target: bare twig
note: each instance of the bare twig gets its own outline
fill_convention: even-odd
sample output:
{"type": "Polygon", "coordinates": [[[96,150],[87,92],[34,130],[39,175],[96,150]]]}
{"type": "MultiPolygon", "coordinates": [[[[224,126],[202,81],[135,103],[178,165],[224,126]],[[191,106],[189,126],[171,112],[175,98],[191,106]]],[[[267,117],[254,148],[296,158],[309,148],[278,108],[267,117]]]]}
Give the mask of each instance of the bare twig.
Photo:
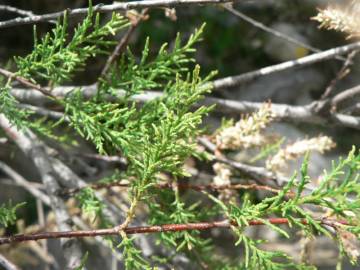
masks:
{"type": "Polygon", "coordinates": [[[111,65],[124,51],[130,39],[130,38],[141,21],[145,18],[147,13],[148,13],[148,8],[145,8],[137,18],[132,21],[131,22],[131,26],[117,45],[114,50],[110,56],[107,60],[103,69],[100,76],[103,77],[105,76],[111,65]]]}
{"type": "Polygon", "coordinates": [[[9,166],[4,163],[5,162],[0,161],[0,170],[4,172],[6,174],[11,178],[12,178],[15,183],[22,187],[35,197],[41,200],[45,204],[50,206],[50,200],[49,196],[44,193],[37,188],[35,187],[23,177],[14,170],[9,166]]]}
{"type": "MultiPolygon", "coordinates": [[[[22,16],[26,16],[29,17],[34,16],[38,16],[32,12],[33,11],[25,10],[21,9],[7,5],[0,5],[0,11],[4,11],[9,12],[16,13],[22,16]]],[[[47,22],[54,24],[56,24],[56,20],[48,20],[47,22]]]]}
{"type": "MultiPolygon", "coordinates": [[[[216,4],[228,2],[235,2],[241,0],[232,0],[234,1],[226,0],[146,0],[144,1],[137,1],[116,3],[108,5],[101,4],[94,6],[94,10],[98,12],[110,12],[123,10],[127,10],[139,8],[166,7],[185,6],[193,5],[210,4],[216,4]]],[[[45,22],[56,19],[64,15],[64,11],[57,12],[41,15],[32,16],[24,18],[17,18],[5,21],[0,22],[0,29],[8,27],[28,24],[32,24],[41,22],[45,22]]],[[[69,17],[75,16],[84,15],[88,13],[88,8],[80,8],[70,10],[72,9],[66,11],[69,17]]]]}
{"type": "Polygon", "coordinates": [[[53,119],[57,120],[64,119],[64,122],[69,122],[69,120],[67,116],[66,116],[61,112],[52,111],[42,107],[34,106],[26,104],[17,104],[18,107],[22,109],[26,109],[31,111],[39,115],[47,117],[53,119]]]}
{"type": "MultiPolygon", "coordinates": [[[[320,125],[329,125],[342,126],[360,130],[360,117],[356,117],[337,113],[331,113],[324,115],[317,113],[315,109],[318,103],[316,100],[314,103],[303,106],[295,106],[284,104],[272,104],[271,108],[277,120],[287,121],[295,123],[304,123],[320,125]]],[[[200,103],[204,105],[217,104],[215,110],[224,113],[224,112],[241,114],[242,113],[250,113],[258,110],[264,103],[258,102],[251,102],[230,100],[215,98],[206,98],[200,103]]]]}
{"type": "Polygon", "coordinates": [[[33,16],[35,15],[32,11],[26,10],[21,9],[7,5],[0,5],[0,11],[4,11],[9,12],[16,13],[23,16],[33,16]]]}
{"type": "MultiPolygon", "coordinates": [[[[222,155],[215,155],[214,158],[216,161],[227,164],[237,170],[245,174],[251,176],[255,180],[263,185],[278,188],[276,187],[282,186],[291,180],[280,175],[276,175],[270,171],[263,167],[260,167],[249,165],[239,162],[231,160],[222,155]]],[[[208,139],[204,137],[198,138],[198,142],[202,145],[209,151],[214,154],[217,150],[215,145],[208,139]]],[[[306,184],[304,194],[307,192],[312,192],[317,188],[311,184],[306,184]]],[[[293,193],[289,193],[290,197],[293,193]]]]}
{"type": "MultiPolygon", "coordinates": [[[[355,99],[355,101],[357,97],[360,97],[360,85],[359,85],[349,89],[343,91],[334,97],[331,101],[331,105],[336,108],[338,106],[342,103],[349,100],[350,99],[355,99]]],[[[356,100],[360,100],[359,98],[356,100]]]]}
{"type": "Polygon", "coordinates": [[[311,104],[313,113],[314,111],[316,115],[321,115],[326,118],[332,118],[337,121],[341,121],[345,126],[353,127],[357,128],[359,124],[360,118],[353,117],[348,115],[336,114],[337,111],[347,111],[346,104],[347,103],[353,104],[359,100],[360,92],[360,85],[354,87],[341,92],[332,98],[321,99],[318,101],[316,101],[311,104]]]}
{"type": "Polygon", "coordinates": [[[349,73],[349,69],[350,67],[353,63],[352,59],[356,56],[357,52],[358,51],[351,51],[353,52],[349,53],[347,57],[345,62],[344,62],[342,67],[336,75],[335,77],[330,83],[321,97],[321,100],[326,100],[324,99],[330,98],[331,94],[335,88],[336,84],[342,79],[349,73]]]}
{"type": "Polygon", "coordinates": [[[301,46],[302,47],[307,49],[312,52],[321,52],[321,50],[296,39],[290,36],[276,30],[267,26],[256,20],[233,8],[229,5],[225,4],[224,8],[234,15],[254,26],[264,31],[284,40],[290,43],[301,46]]]}
{"type": "Polygon", "coordinates": [[[333,114],[332,117],[333,121],[343,126],[355,129],[360,129],[360,117],[355,117],[343,114],[333,114]]]}
{"type": "MultiPolygon", "coordinates": [[[[320,101],[315,101],[314,103],[303,106],[295,106],[284,104],[280,104],[272,103],[271,109],[275,115],[276,120],[287,121],[297,123],[305,123],[319,125],[329,125],[342,126],[360,130],[360,117],[357,117],[343,114],[333,113],[325,114],[325,115],[317,113],[316,108],[320,101]]],[[[210,105],[216,104],[215,110],[222,113],[239,114],[250,113],[258,110],[264,104],[260,102],[255,102],[239,101],[209,97],[200,102],[195,106],[210,105]]],[[[17,88],[10,91],[19,101],[27,103],[46,103],[46,99],[40,94],[30,90],[25,91],[22,89],[17,88]]],[[[158,98],[162,96],[162,92],[146,91],[144,93],[132,96],[132,100],[139,102],[146,102],[158,98]]],[[[74,89],[74,87],[57,87],[51,92],[58,97],[64,96],[74,89]]],[[[84,97],[89,98],[95,95],[97,89],[92,86],[82,86],[84,97]]],[[[58,112],[46,112],[46,109],[42,108],[41,109],[40,115],[45,115],[54,116],[57,120],[62,115],[58,112]]],[[[117,90],[117,97],[121,97],[125,95],[124,90],[117,90]]],[[[110,101],[115,97],[109,96],[108,100],[110,101]]],[[[35,112],[40,110],[35,108],[35,112]]]]}
{"type": "Polygon", "coordinates": [[[360,50],[360,41],[355,43],[349,44],[344,46],[338,47],[325,51],[317,53],[294,60],[288,61],[282,63],[267,67],[254,71],[235,76],[232,76],[216,80],[212,82],[213,88],[215,90],[220,90],[220,89],[238,86],[263,76],[269,75],[278,72],[282,71],[310,65],[318,62],[323,61],[337,57],[337,56],[345,54],[355,50],[360,50]]]}
{"type": "Polygon", "coordinates": [[[18,270],[18,267],[16,266],[2,255],[0,253],[0,267],[1,265],[2,269],[7,270],[18,270]]]}
{"type": "Polygon", "coordinates": [[[348,108],[344,109],[344,112],[348,114],[359,115],[360,113],[360,103],[356,103],[358,104],[353,105],[348,108]]]}
{"type": "MultiPolygon", "coordinates": [[[[14,182],[11,178],[5,177],[1,177],[0,180],[1,184],[12,186],[22,187],[25,188],[25,187],[18,183],[14,182]]],[[[30,182],[29,181],[29,185],[36,189],[41,190],[45,190],[44,185],[42,183],[30,182]]]]}
{"type": "MultiPolygon", "coordinates": [[[[0,245],[12,243],[16,242],[33,241],[44,239],[69,238],[93,237],[98,236],[105,236],[118,235],[120,231],[115,227],[108,229],[87,230],[79,231],[46,232],[31,234],[22,234],[5,237],[0,238],[0,245]]],[[[179,224],[169,224],[149,226],[126,227],[122,230],[127,234],[136,234],[155,233],[174,232],[194,230],[207,230],[215,228],[230,228],[237,225],[236,221],[224,220],[220,221],[179,224]]],[[[326,226],[335,227],[335,228],[342,225],[352,226],[347,221],[324,218],[321,218],[316,220],[321,224],[326,226]]],[[[286,218],[269,218],[265,222],[275,225],[289,224],[291,222],[286,218]]],[[[252,220],[248,222],[248,226],[254,226],[265,225],[264,221],[252,220]]],[[[298,221],[305,225],[309,224],[306,219],[299,219],[298,221]]]]}
{"type": "MultiPolygon", "coordinates": [[[[18,88],[12,88],[11,90],[11,94],[21,102],[23,103],[38,104],[49,104],[49,99],[48,99],[38,91],[30,89],[18,88]]],[[[69,86],[61,86],[59,87],[55,87],[51,92],[53,95],[59,98],[65,97],[67,95],[77,87],[69,86]]],[[[97,91],[96,85],[89,85],[91,86],[80,87],[78,87],[82,89],[82,93],[85,99],[88,99],[96,95],[97,91]]]]}
{"type": "MultiPolygon", "coordinates": [[[[258,182],[264,185],[280,186],[285,183],[289,181],[284,177],[280,178],[275,175],[271,172],[262,167],[253,166],[227,159],[226,157],[217,155],[218,156],[214,156],[214,159],[219,162],[227,164],[236,169],[250,176],[258,182]]],[[[216,146],[208,139],[204,137],[200,137],[197,141],[213,154],[217,151],[216,146]]]]}
{"type": "Polygon", "coordinates": [[[51,98],[56,99],[56,98],[49,90],[44,88],[39,85],[33,83],[25,78],[18,75],[14,73],[1,68],[0,69],[0,74],[10,79],[14,79],[19,82],[23,85],[30,88],[34,89],[51,98]]]}
{"type": "Polygon", "coordinates": [[[119,156],[113,155],[115,156],[108,156],[97,154],[90,154],[78,152],[73,153],[73,154],[80,157],[85,158],[101,161],[112,163],[116,163],[126,165],[128,164],[126,158],[119,156]]]}
{"type": "MultiPolygon", "coordinates": [[[[40,227],[45,228],[46,226],[45,214],[43,205],[42,201],[38,198],[36,198],[36,205],[37,213],[38,223],[40,227]]],[[[55,262],[54,258],[50,255],[48,249],[47,240],[45,239],[43,240],[41,240],[41,246],[42,250],[41,255],[42,253],[44,257],[48,259],[49,260],[45,260],[46,265],[45,266],[45,270],[50,270],[50,265],[54,263],[55,262]]]]}

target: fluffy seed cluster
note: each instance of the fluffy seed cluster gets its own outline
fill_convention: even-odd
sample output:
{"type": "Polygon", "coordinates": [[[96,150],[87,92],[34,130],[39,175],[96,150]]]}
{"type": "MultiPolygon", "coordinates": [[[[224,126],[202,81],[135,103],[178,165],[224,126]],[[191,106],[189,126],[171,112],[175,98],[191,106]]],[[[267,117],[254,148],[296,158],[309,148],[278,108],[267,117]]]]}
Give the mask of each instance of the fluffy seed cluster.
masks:
{"type": "Polygon", "coordinates": [[[277,172],[286,166],[286,165],[289,160],[293,160],[303,155],[309,151],[316,151],[322,153],[331,149],[336,146],[331,138],[326,136],[321,136],[309,139],[301,140],[289,145],[284,148],[279,150],[277,154],[270,158],[266,162],[266,168],[272,171],[277,172]]]}
{"type": "Polygon", "coordinates": [[[354,1],[352,5],[346,8],[343,8],[335,6],[330,6],[325,9],[320,10],[316,17],[311,18],[316,21],[320,22],[320,28],[324,28],[329,30],[333,30],[345,33],[347,34],[349,38],[356,37],[360,37],[360,21],[358,17],[358,13],[360,9],[358,1],[354,1]]]}
{"type": "Polygon", "coordinates": [[[274,114],[272,112],[270,103],[266,103],[256,112],[244,118],[237,122],[234,126],[228,127],[222,130],[216,137],[216,144],[219,149],[229,149],[234,150],[242,148],[249,148],[255,146],[259,146],[263,145],[266,141],[266,137],[260,133],[274,118],[274,114]]]}
{"type": "MultiPolygon", "coordinates": [[[[231,184],[231,180],[230,179],[232,175],[232,173],[230,167],[224,164],[220,163],[216,163],[213,165],[213,169],[216,175],[213,179],[213,183],[217,186],[226,186],[231,184]]],[[[219,198],[222,200],[230,201],[230,200],[234,199],[234,191],[225,189],[220,191],[219,198]]]]}
{"type": "Polygon", "coordinates": [[[216,163],[213,165],[213,169],[216,175],[213,180],[214,184],[218,186],[228,185],[231,183],[230,180],[232,173],[229,167],[226,165],[222,163],[216,163]]]}

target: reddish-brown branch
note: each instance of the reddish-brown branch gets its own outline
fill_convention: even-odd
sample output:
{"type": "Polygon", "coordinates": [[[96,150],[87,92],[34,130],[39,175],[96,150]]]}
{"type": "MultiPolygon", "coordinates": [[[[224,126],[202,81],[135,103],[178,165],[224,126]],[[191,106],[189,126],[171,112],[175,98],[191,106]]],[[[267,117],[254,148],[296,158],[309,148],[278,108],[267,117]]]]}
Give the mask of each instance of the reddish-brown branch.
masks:
{"type": "Polygon", "coordinates": [[[131,26],[117,45],[114,50],[110,56],[107,60],[105,65],[101,73],[101,77],[104,77],[109,69],[111,65],[124,51],[130,39],[130,38],[141,21],[146,19],[148,11],[148,8],[145,8],[138,17],[131,20],[131,26]]]}
{"type": "MultiPolygon", "coordinates": [[[[106,229],[75,231],[51,232],[45,232],[30,234],[22,234],[5,237],[0,238],[0,245],[13,243],[17,242],[34,241],[45,239],[70,238],[95,237],[96,236],[114,236],[119,235],[120,232],[117,225],[117,227],[106,229]]],[[[229,228],[232,226],[237,226],[236,221],[221,220],[223,221],[204,222],[181,224],[169,224],[149,226],[126,227],[122,230],[127,234],[140,234],[151,233],[174,232],[194,230],[207,230],[215,228],[229,228]]],[[[323,225],[334,227],[336,228],[340,225],[351,225],[346,220],[323,219],[318,219],[318,222],[323,225]]],[[[286,218],[270,218],[265,221],[274,225],[285,225],[289,224],[289,220],[286,218]]],[[[264,222],[257,220],[248,221],[249,226],[265,225],[264,222]]],[[[309,223],[305,219],[301,219],[300,222],[305,225],[309,223]]]]}
{"type": "Polygon", "coordinates": [[[10,79],[14,79],[23,85],[30,88],[34,89],[51,98],[56,99],[58,98],[54,95],[48,90],[44,88],[39,85],[33,83],[25,78],[18,75],[14,73],[4,69],[0,68],[0,74],[10,79]]]}

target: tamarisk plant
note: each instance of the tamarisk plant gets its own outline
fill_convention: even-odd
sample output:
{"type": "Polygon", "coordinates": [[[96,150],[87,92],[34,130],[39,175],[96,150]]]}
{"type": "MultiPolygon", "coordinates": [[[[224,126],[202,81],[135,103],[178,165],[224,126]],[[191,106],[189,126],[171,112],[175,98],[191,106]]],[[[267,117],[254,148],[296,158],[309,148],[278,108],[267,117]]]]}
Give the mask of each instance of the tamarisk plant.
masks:
{"type": "MultiPolygon", "coordinates": [[[[253,184],[231,194],[235,199],[223,199],[215,189],[232,188],[231,183],[223,186],[211,186],[213,193],[200,188],[194,189],[198,195],[181,189],[183,181],[189,181],[191,174],[185,169],[185,162],[194,157],[200,162],[209,163],[219,153],[207,153],[197,145],[197,138],[205,133],[201,126],[204,116],[211,112],[212,107],[193,108],[211,89],[212,73],[204,78],[200,77],[200,67],[195,64],[191,54],[195,52],[194,45],[200,41],[204,26],[200,27],[183,43],[180,34],[176,39],[173,47],[168,49],[166,43],[154,57],[150,55],[150,39],[146,40],[142,54],[139,59],[128,49],[112,66],[105,75],[98,78],[96,95],[87,99],[81,88],[75,88],[64,97],[53,95],[52,87],[71,80],[76,73],[86,68],[85,61],[102,54],[108,54],[114,44],[108,37],[126,28],[129,24],[125,18],[116,13],[104,25],[90,5],[88,16],[76,27],[73,35],[69,36],[66,16],[56,24],[55,29],[40,40],[35,37],[34,49],[28,56],[15,58],[16,72],[0,72],[8,78],[0,90],[1,112],[21,131],[32,130],[52,141],[57,135],[59,128],[69,123],[74,132],[67,136],[75,138],[75,133],[91,143],[101,155],[120,155],[126,158],[126,168],[105,180],[110,184],[120,179],[127,179],[129,205],[122,224],[114,224],[103,214],[106,204],[97,195],[93,186],[80,188],[75,196],[82,211],[100,220],[101,230],[62,232],[51,232],[43,234],[5,236],[0,238],[0,244],[34,239],[91,236],[113,236],[111,245],[122,252],[126,269],[155,269],[159,266],[171,264],[172,258],[154,256],[147,258],[143,256],[141,248],[129,234],[157,232],[158,242],[170,254],[178,253],[188,257],[200,267],[207,269],[314,269],[315,266],[294,262],[287,254],[277,251],[269,251],[262,248],[263,240],[253,238],[247,234],[246,227],[265,224],[285,238],[291,238],[291,230],[301,230],[309,237],[323,234],[338,241],[342,256],[347,255],[354,264],[356,259],[343,235],[347,234],[358,240],[360,230],[359,219],[360,189],[359,179],[360,157],[354,148],[346,158],[334,163],[332,169],[324,174],[315,189],[311,184],[308,173],[309,157],[305,158],[298,178],[296,173],[285,186],[273,188],[266,186],[270,194],[259,200],[257,191],[261,186],[253,184]],[[32,121],[38,116],[30,110],[19,110],[19,104],[11,94],[13,79],[39,91],[62,108],[64,115],[59,121],[32,121]],[[236,237],[234,244],[239,247],[239,258],[223,258],[219,255],[215,255],[217,239],[199,231],[218,227],[231,229],[236,237]],[[164,92],[159,98],[146,102],[140,106],[130,98],[148,89],[160,89],[164,92]],[[132,227],[131,223],[140,218],[150,226],[132,227]],[[120,96],[119,89],[126,94],[120,96]]],[[[220,150],[231,149],[241,146],[264,146],[266,154],[259,154],[259,160],[280,148],[281,141],[272,145],[266,141],[262,133],[266,125],[273,120],[270,104],[266,104],[263,109],[237,124],[235,128],[219,131],[216,140],[221,143],[220,150]],[[242,137],[234,142],[233,138],[239,131],[242,137]],[[259,140],[260,144],[252,142],[254,134],[259,140]]],[[[16,221],[15,212],[18,206],[5,205],[0,207],[0,223],[5,226],[16,221]]]]}

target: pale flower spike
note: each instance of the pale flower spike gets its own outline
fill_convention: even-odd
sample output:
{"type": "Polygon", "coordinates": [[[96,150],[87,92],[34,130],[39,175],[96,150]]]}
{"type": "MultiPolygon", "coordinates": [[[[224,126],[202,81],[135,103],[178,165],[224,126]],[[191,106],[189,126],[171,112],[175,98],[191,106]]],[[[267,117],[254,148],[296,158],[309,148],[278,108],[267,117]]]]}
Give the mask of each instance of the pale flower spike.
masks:
{"type": "Polygon", "coordinates": [[[237,122],[234,126],[226,128],[219,133],[216,137],[216,144],[218,149],[229,149],[234,150],[242,148],[248,148],[256,146],[262,146],[266,141],[266,137],[259,132],[266,128],[270,122],[274,119],[274,115],[271,109],[271,103],[265,103],[259,110],[244,118],[237,122]]]}
{"type": "MultiPolygon", "coordinates": [[[[231,169],[228,165],[221,163],[216,163],[213,165],[213,169],[216,175],[213,179],[213,183],[217,186],[227,186],[231,184],[231,179],[232,173],[231,169]]],[[[228,189],[224,189],[219,192],[219,199],[228,201],[235,200],[235,195],[236,193],[232,190],[228,189]]]]}
{"type": "Polygon", "coordinates": [[[289,160],[293,160],[302,156],[309,151],[316,151],[322,153],[331,149],[335,147],[336,145],[330,137],[326,136],[321,136],[309,139],[301,140],[289,145],[284,148],[279,150],[277,154],[270,158],[266,162],[266,168],[274,172],[277,172],[284,168],[289,160]]]}
{"type": "Polygon", "coordinates": [[[231,184],[230,179],[232,175],[232,173],[229,166],[226,165],[222,163],[216,163],[213,165],[213,169],[216,175],[213,180],[214,184],[218,186],[229,185],[231,184]]]}
{"type": "Polygon", "coordinates": [[[316,21],[320,22],[320,28],[324,28],[329,30],[333,30],[345,33],[349,36],[347,38],[360,37],[360,21],[358,15],[360,10],[360,6],[359,1],[353,1],[352,4],[345,8],[337,6],[330,6],[325,9],[321,9],[315,17],[311,18],[316,21]]]}

